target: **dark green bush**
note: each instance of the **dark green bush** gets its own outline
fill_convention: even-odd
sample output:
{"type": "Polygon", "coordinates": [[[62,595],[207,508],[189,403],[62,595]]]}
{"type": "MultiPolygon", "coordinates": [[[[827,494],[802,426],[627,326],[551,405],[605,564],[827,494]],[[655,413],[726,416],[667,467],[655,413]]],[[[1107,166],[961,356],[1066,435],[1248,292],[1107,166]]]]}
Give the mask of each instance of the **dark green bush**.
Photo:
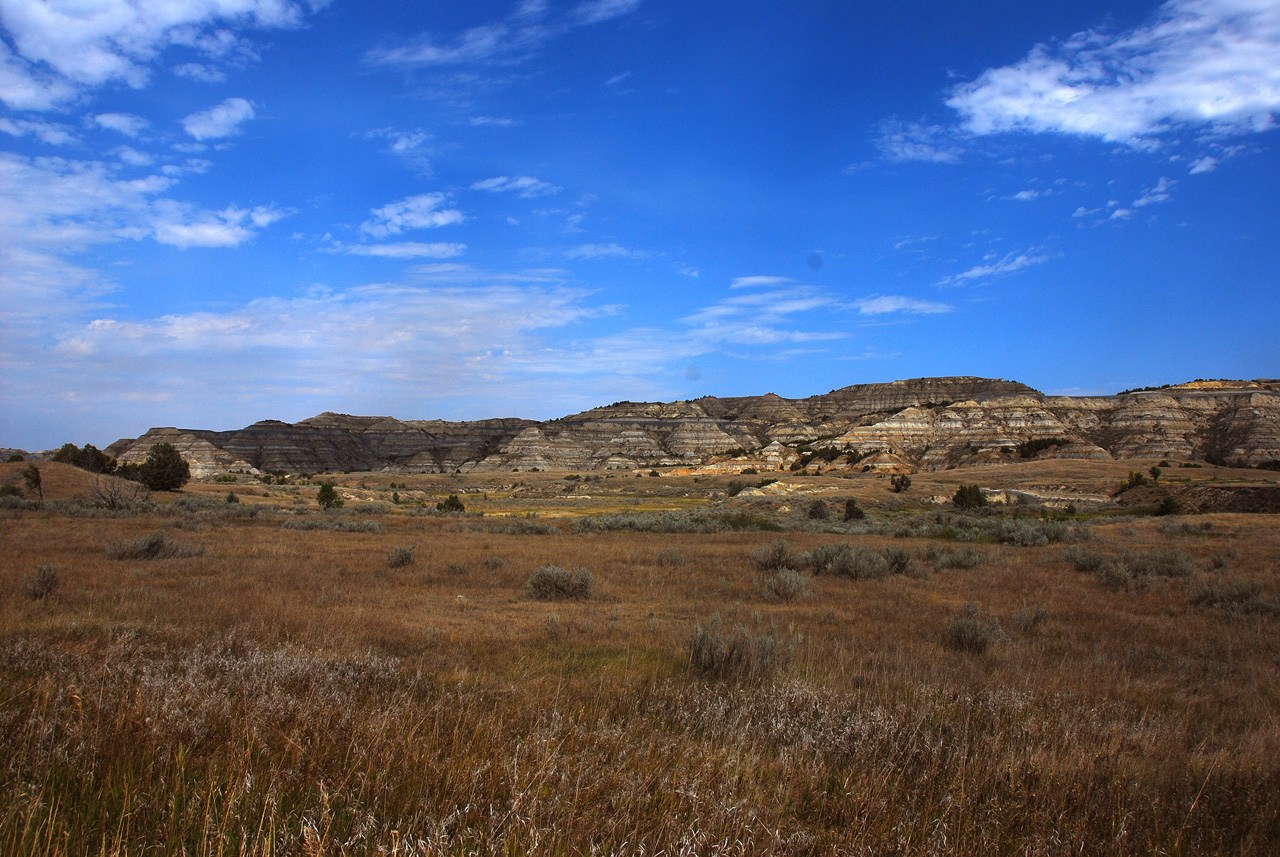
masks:
{"type": "Polygon", "coordinates": [[[988,501],[983,491],[977,484],[972,485],[961,485],[952,497],[952,501],[958,508],[967,509],[979,508],[987,505],[988,501]]]}
{"type": "Polygon", "coordinates": [[[338,495],[332,482],[321,482],[316,498],[318,504],[324,509],[340,508],[344,502],[338,495]]]}
{"type": "Polygon", "coordinates": [[[443,500],[438,502],[436,506],[437,510],[444,513],[458,513],[465,512],[465,506],[456,494],[450,494],[443,500]]]}

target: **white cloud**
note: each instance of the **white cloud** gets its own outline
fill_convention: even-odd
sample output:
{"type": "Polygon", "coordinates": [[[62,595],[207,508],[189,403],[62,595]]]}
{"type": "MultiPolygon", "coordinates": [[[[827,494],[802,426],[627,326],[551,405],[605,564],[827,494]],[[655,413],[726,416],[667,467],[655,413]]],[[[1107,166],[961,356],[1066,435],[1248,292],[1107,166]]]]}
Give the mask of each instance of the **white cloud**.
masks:
{"type": "Polygon", "coordinates": [[[117,132],[131,138],[137,138],[140,134],[149,124],[147,120],[134,114],[118,113],[102,113],[93,117],[94,123],[103,128],[117,132]]]}
{"type": "Polygon", "coordinates": [[[1214,171],[1219,163],[1219,159],[1212,156],[1206,156],[1195,160],[1191,162],[1189,171],[1192,175],[1210,172],[1214,171]]]}
{"type": "Polygon", "coordinates": [[[563,188],[530,176],[524,176],[512,178],[505,175],[474,182],[470,189],[494,192],[517,192],[521,198],[532,198],[559,193],[563,188]]]}
{"type": "Polygon", "coordinates": [[[743,345],[770,345],[788,342],[810,342],[843,338],[845,334],[838,332],[817,332],[783,328],[791,316],[825,310],[829,311],[841,308],[840,301],[832,295],[810,286],[790,285],[780,288],[736,294],[704,308],[680,320],[691,327],[691,335],[708,351],[713,344],[728,343],[743,345]]]}
{"type": "Polygon", "coordinates": [[[114,150],[114,154],[124,163],[130,166],[139,167],[143,167],[152,165],[155,159],[152,155],[135,149],[129,146],[121,146],[114,150]]]}
{"type": "Polygon", "coordinates": [[[291,213],[271,206],[259,206],[252,209],[242,209],[232,206],[218,212],[196,211],[191,206],[170,200],[163,200],[152,206],[155,213],[150,225],[156,242],[184,249],[192,247],[235,247],[251,239],[258,231],[287,216],[291,213]]]}
{"type": "Polygon", "coordinates": [[[483,116],[470,117],[469,124],[478,127],[512,127],[520,123],[510,118],[483,116]]]}
{"type": "Polygon", "coordinates": [[[581,4],[573,10],[573,17],[579,23],[586,25],[598,23],[633,12],[640,6],[641,0],[590,0],[581,4]]]}
{"type": "Polygon", "coordinates": [[[885,158],[894,161],[920,161],[940,163],[959,163],[961,149],[956,139],[949,129],[939,125],[926,125],[921,123],[898,120],[888,120],[880,124],[875,143],[885,158]]]}
{"type": "Polygon", "coordinates": [[[239,126],[244,122],[254,118],[255,114],[252,104],[243,98],[232,97],[207,110],[191,114],[182,120],[183,129],[196,140],[220,139],[240,133],[239,126]]]}
{"type": "Polygon", "coordinates": [[[1167,201],[1172,196],[1169,192],[1175,182],[1165,177],[1161,177],[1155,186],[1144,191],[1142,196],[1133,202],[1133,207],[1138,208],[1153,204],[1167,201]]]}
{"type": "Polygon", "coordinates": [[[324,5],[325,0],[133,0],[126,2],[44,2],[40,0],[4,0],[0,13],[14,50],[0,41],[0,99],[14,109],[47,109],[72,100],[85,90],[118,81],[137,88],[147,84],[149,65],[166,47],[184,45],[216,59],[241,45],[238,37],[218,24],[236,27],[277,28],[298,26],[306,12],[324,5]]]}
{"type": "Polygon", "coordinates": [[[176,75],[189,78],[203,83],[217,83],[225,81],[227,77],[226,72],[220,68],[202,63],[192,63],[180,64],[172,68],[172,72],[176,75]]]}
{"type": "Polygon", "coordinates": [[[504,20],[467,29],[451,42],[442,43],[426,32],[404,46],[372,50],[365,56],[374,64],[407,67],[426,67],[497,62],[519,62],[529,57],[545,43],[578,27],[596,24],[631,13],[639,7],[641,0],[587,0],[558,18],[549,14],[547,4],[541,0],[525,0],[514,13],[504,20]]]}
{"type": "Polygon", "coordinates": [[[1027,189],[1006,197],[1004,199],[1016,201],[1033,201],[1043,196],[1052,194],[1052,189],[1047,189],[1043,191],[1032,189],[1027,189]]]}
{"type": "Polygon", "coordinates": [[[641,251],[630,250],[616,243],[599,244],[595,243],[588,243],[564,250],[564,254],[567,258],[574,259],[634,258],[646,258],[647,254],[641,251]]]}
{"type": "Polygon", "coordinates": [[[461,243],[445,243],[395,242],[396,243],[350,245],[340,244],[335,247],[336,251],[351,255],[397,259],[428,258],[442,259],[458,257],[466,251],[466,245],[461,243]]]}
{"type": "Polygon", "coordinates": [[[957,275],[943,278],[938,285],[955,284],[977,280],[983,280],[1015,273],[1028,267],[1046,262],[1051,257],[1046,254],[1036,254],[1032,251],[1009,253],[1002,257],[993,254],[986,257],[983,263],[972,267],[957,275]]]}
{"type": "Polygon", "coordinates": [[[950,312],[954,309],[952,306],[937,302],[922,300],[901,296],[882,296],[854,301],[854,305],[860,313],[870,315],[884,314],[895,312],[905,312],[915,314],[934,314],[950,312]]]}
{"type": "Polygon", "coordinates": [[[49,145],[64,146],[79,142],[78,138],[70,129],[63,125],[39,121],[0,118],[0,132],[20,137],[30,135],[49,145]]]}
{"type": "Polygon", "coordinates": [[[432,135],[421,129],[406,131],[386,127],[371,130],[364,135],[366,139],[382,138],[388,141],[388,152],[404,159],[417,170],[420,175],[429,176],[432,172],[430,158],[435,153],[431,145],[432,135]]]}
{"type": "Polygon", "coordinates": [[[738,277],[733,280],[730,285],[731,289],[762,287],[783,285],[795,282],[792,278],[773,276],[750,276],[738,277]]]}
{"type": "Polygon", "coordinates": [[[362,231],[378,239],[400,234],[407,229],[433,228],[462,222],[464,218],[461,211],[454,209],[441,209],[448,198],[444,193],[430,193],[409,197],[373,210],[373,218],[360,226],[362,231]]]}
{"type": "Polygon", "coordinates": [[[1142,147],[1155,144],[1160,136],[1182,127],[1207,128],[1222,135],[1262,131],[1274,126],[1280,106],[1280,5],[1270,0],[1172,0],[1161,6],[1151,22],[1121,33],[1083,32],[1057,45],[1038,45],[1018,64],[986,70],[977,80],[955,87],[946,103],[960,113],[965,131],[980,135],[1014,131],[1051,132],[1091,137],[1142,147]]]}

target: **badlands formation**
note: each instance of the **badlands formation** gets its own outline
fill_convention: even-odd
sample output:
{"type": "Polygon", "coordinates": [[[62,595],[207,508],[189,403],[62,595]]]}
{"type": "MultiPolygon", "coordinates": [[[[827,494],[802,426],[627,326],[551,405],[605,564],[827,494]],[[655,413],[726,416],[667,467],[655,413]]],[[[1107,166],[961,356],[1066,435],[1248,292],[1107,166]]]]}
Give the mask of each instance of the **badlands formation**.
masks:
{"type": "Polygon", "coordinates": [[[911,471],[1016,461],[1023,457],[1091,459],[1165,459],[1255,466],[1280,459],[1280,380],[1198,382],[1110,396],[1082,397],[1048,396],[1017,382],[969,377],[946,377],[857,385],[800,400],[771,395],[730,398],[711,397],[668,403],[622,402],[545,422],[513,418],[458,422],[324,414],[292,424],[268,419],[232,432],[155,427],[136,439],[120,439],[106,450],[123,462],[142,462],[153,444],[169,441],[186,457],[196,478],[231,472],[285,471],[289,472],[382,471],[405,473],[624,470],[658,468],[695,473],[727,473],[801,468],[911,471]]]}

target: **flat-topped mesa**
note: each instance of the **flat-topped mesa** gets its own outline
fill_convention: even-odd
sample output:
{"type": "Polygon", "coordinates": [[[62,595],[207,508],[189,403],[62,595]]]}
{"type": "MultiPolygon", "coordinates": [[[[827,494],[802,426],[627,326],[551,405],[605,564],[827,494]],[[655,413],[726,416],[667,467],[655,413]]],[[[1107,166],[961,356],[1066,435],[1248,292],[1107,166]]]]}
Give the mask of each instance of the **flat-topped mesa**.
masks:
{"type": "Polygon", "coordinates": [[[143,461],[150,446],[163,440],[174,444],[192,463],[197,477],[235,470],[309,472],[348,470],[419,472],[627,469],[676,466],[717,472],[780,469],[808,461],[805,450],[827,451],[813,466],[862,469],[856,458],[878,454],[896,468],[937,469],[968,464],[1015,461],[1024,457],[1180,459],[1257,465],[1280,458],[1280,381],[1205,381],[1107,396],[1078,397],[1048,396],[1018,382],[962,376],[854,385],[799,400],[773,394],[663,402],[618,402],[547,422],[510,418],[460,422],[324,413],[293,424],[268,419],[235,431],[153,429],[137,440],[120,440],[107,451],[124,461],[143,461]]]}

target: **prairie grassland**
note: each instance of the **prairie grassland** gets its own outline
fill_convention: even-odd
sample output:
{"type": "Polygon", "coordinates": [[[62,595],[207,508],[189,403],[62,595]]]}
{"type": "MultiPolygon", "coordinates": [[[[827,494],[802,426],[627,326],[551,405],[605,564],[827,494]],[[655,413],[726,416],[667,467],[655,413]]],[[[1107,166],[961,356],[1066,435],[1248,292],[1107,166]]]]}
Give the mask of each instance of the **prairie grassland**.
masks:
{"type": "Polygon", "coordinates": [[[145,509],[120,516],[72,514],[65,508],[5,512],[0,524],[0,849],[5,855],[246,854],[1272,854],[1280,850],[1280,617],[1276,616],[1280,515],[1224,515],[1094,522],[1083,545],[952,544],[930,538],[788,532],[651,533],[574,531],[566,522],[525,534],[486,529],[487,518],[274,512],[267,497],[259,513],[211,507],[145,509]],[[781,536],[793,566],[819,546],[845,543],[907,561],[911,574],[818,573],[799,597],[769,597],[760,561],[781,536]],[[776,659],[741,677],[692,669],[689,648],[697,625],[760,640],[773,627],[776,659]],[[591,571],[591,597],[553,602],[525,597],[530,576],[544,565],[591,571]],[[365,529],[289,529],[284,521],[375,521],[365,529]],[[56,588],[39,598],[24,586],[43,565],[56,572],[56,588]],[[158,558],[129,558],[129,544],[155,545],[164,539],[158,558]],[[950,569],[946,550],[977,551],[950,569]]]}

